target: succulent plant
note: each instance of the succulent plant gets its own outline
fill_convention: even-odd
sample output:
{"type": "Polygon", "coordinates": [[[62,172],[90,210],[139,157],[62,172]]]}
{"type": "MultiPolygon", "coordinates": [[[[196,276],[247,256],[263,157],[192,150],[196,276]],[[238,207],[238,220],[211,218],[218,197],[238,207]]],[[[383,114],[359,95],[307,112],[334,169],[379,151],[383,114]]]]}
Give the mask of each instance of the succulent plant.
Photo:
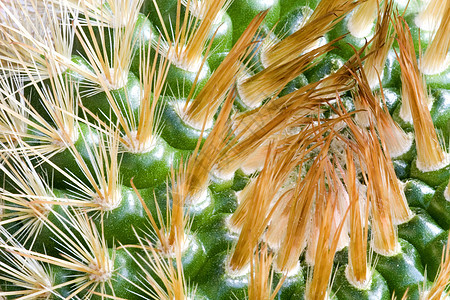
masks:
{"type": "Polygon", "coordinates": [[[395,299],[449,299],[450,265],[450,155],[447,150],[450,139],[450,0],[411,1],[341,0],[300,1],[282,0],[2,0],[0,8],[0,299],[395,299]]]}

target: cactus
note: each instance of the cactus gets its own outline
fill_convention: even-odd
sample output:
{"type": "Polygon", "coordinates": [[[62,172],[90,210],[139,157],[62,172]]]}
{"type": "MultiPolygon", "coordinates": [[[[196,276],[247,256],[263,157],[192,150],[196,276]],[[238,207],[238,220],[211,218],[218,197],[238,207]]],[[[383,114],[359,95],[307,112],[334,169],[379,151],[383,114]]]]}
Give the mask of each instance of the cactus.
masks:
{"type": "Polygon", "coordinates": [[[426,2],[323,0],[317,1],[259,0],[5,0],[0,6],[0,299],[394,299],[448,299],[450,292],[450,157],[447,149],[450,138],[450,0],[432,0],[426,2]]]}

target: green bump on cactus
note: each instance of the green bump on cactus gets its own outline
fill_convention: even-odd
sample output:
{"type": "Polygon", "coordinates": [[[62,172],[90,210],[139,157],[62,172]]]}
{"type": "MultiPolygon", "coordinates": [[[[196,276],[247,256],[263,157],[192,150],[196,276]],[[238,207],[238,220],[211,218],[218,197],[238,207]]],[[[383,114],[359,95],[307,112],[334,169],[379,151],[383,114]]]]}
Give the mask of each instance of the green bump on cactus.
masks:
{"type": "Polygon", "coordinates": [[[324,0],[316,1],[266,0],[8,0],[0,2],[0,299],[128,299],[183,300],[248,299],[253,300],[394,299],[446,300],[450,295],[450,147],[450,0],[404,2],[399,0],[383,1],[324,0]]]}

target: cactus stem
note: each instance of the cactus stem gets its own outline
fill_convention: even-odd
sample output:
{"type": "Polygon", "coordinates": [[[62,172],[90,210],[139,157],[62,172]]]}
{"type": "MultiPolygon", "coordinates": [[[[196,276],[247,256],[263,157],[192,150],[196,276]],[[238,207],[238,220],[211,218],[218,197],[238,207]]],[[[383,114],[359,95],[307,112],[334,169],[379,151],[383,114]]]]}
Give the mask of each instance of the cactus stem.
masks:
{"type": "Polygon", "coordinates": [[[449,183],[446,187],[444,191],[444,196],[446,200],[450,202],[450,180],[449,183]]]}
{"type": "Polygon", "coordinates": [[[446,291],[450,285],[449,281],[450,275],[450,233],[447,241],[447,245],[443,249],[441,261],[440,268],[439,272],[434,281],[430,289],[424,292],[421,296],[421,300],[434,300],[445,299],[450,296],[450,291],[446,291]]]}
{"type": "Polygon", "coordinates": [[[399,296],[433,300],[450,297],[450,245],[445,246],[438,266],[443,243],[450,244],[450,234],[441,235],[449,212],[440,198],[445,180],[444,198],[450,201],[450,184],[447,180],[450,156],[439,137],[448,138],[447,72],[449,63],[450,0],[433,0],[415,21],[435,35],[418,61],[414,47],[421,47],[423,40],[413,41],[407,24],[418,14],[418,6],[395,1],[401,12],[392,17],[393,0],[300,0],[137,0],[0,0],[0,185],[0,269],[0,299],[131,299],[177,300],[247,298],[251,300],[387,298],[399,296]],[[400,89],[403,100],[399,116],[414,124],[414,132],[409,135],[395,123],[388,110],[397,112],[400,89]],[[426,278],[425,267],[437,274],[432,285],[426,278]],[[363,45],[364,37],[369,37],[376,17],[375,36],[363,45]],[[427,96],[426,78],[436,101],[427,96]],[[395,50],[401,71],[391,59],[395,50]],[[398,178],[411,179],[406,187],[398,178]],[[412,219],[415,211],[423,217],[412,219]],[[343,33],[348,28],[354,36],[343,33]]]}

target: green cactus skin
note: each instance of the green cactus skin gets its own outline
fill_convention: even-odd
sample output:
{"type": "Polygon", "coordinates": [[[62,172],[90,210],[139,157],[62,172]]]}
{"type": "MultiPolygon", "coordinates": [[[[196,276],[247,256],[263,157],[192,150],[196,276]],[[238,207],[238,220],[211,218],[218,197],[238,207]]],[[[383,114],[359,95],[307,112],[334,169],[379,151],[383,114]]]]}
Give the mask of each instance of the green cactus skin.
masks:
{"type": "Polygon", "coordinates": [[[348,282],[345,272],[346,266],[342,266],[337,270],[335,281],[336,279],[336,295],[337,299],[389,299],[390,297],[389,289],[385,280],[376,270],[372,270],[372,273],[370,285],[367,289],[358,289],[348,282]]]}
{"type": "MultiPolygon", "coordinates": [[[[413,288],[422,284],[424,280],[423,273],[423,268],[421,263],[419,254],[415,248],[409,243],[400,239],[401,250],[400,253],[390,257],[386,256],[379,256],[379,260],[376,269],[385,278],[391,292],[395,291],[397,294],[402,295],[407,288],[413,288]]],[[[418,299],[418,294],[408,293],[409,297],[418,299]]]]}
{"type": "Polygon", "coordinates": [[[450,203],[444,196],[444,192],[446,185],[442,184],[437,190],[432,199],[428,208],[428,211],[430,214],[442,228],[450,228],[450,215],[448,212],[448,208],[450,207],[450,203]]]}

